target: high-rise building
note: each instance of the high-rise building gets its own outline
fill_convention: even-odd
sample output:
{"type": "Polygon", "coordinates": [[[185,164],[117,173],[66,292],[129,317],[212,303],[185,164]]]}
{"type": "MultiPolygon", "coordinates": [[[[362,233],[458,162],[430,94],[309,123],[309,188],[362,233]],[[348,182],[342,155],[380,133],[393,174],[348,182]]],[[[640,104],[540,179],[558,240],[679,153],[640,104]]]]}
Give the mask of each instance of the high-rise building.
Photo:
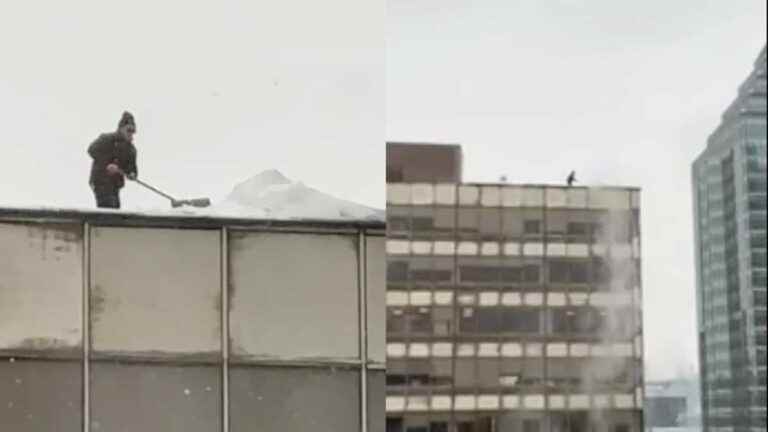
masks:
{"type": "MultiPolygon", "coordinates": [[[[573,432],[580,431],[641,432],[643,400],[639,190],[620,187],[596,188],[538,185],[488,184],[461,183],[461,165],[446,164],[421,177],[408,152],[423,153],[425,146],[400,144],[387,147],[400,153],[397,158],[388,157],[388,172],[409,174],[388,184],[387,279],[387,432],[573,432]]],[[[459,147],[447,146],[440,160],[461,160],[459,147]]],[[[429,152],[439,153],[441,146],[429,145],[429,152]]]]}
{"type": "Polygon", "coordinates": [[[673,379],[660,381],[645,381],[645,427],[647,432],[682,432],[689,431],[701,432],[700,421],[699,383],[697,378],[685,376],[680,376],[673,379]]]}
{"type": "Polygon", "coordinates": [[[722,116],[722,122],[710,137],[706,148],[694,163],[692,170],[695,220],[698,324],[702,391],[702,423],[705,431],[766,431],[766,52],[764,48],[754,65],[753,71],[739,89],[738,96],[722,116]]]}

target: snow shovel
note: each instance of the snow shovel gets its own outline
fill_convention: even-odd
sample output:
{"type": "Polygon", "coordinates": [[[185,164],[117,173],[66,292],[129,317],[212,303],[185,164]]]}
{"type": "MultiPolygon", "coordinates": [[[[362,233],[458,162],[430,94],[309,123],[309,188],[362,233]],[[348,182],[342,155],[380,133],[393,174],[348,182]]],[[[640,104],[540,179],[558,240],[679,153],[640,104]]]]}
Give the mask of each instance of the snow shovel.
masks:
{"type": "Polygon", "coordinates": [[[158,194],[171,201],[172,208],[176,208],[185,205],[202,208],[210,206],[211,202],[209,198],[201,198],[182,200],[178,200],[171,196],[148,184],[142,181],[137,178],[132,179],[120,170],[121,174],[130,180],[135,182],[144,187],[158,194]]]}
{"type": "Polygon", "coordinates": [[[171,201],[172,208],[176,208],[185,205],[204,208],[210,206],[211,202],[209,198],[200,198],[192,199],[178,200],[171,196],[142,181],[138,179],[133,179],[133,181],[146,188],[158,194],[171,201]]]}

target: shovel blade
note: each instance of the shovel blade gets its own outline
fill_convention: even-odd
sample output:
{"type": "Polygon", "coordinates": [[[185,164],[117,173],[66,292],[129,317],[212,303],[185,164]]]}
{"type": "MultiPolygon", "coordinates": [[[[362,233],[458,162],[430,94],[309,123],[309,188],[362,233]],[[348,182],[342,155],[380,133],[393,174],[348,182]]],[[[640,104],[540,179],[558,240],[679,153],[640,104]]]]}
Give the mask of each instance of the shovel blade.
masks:
{"type": "Polygon", "coordinates": [[[199,198],[195,199],[189,200],[189,205],[196,207],[209,207],[211,203],[210,199],[206,198],[199,198]]]}
{"type": "Polygon", "coordinates": [[[211,202],[209,198],[196,198],[198,199],[180,200],[176,200],[172,201],[172,205],[174,208],[186,205],[203,208],[210,206],[211,202]]]}

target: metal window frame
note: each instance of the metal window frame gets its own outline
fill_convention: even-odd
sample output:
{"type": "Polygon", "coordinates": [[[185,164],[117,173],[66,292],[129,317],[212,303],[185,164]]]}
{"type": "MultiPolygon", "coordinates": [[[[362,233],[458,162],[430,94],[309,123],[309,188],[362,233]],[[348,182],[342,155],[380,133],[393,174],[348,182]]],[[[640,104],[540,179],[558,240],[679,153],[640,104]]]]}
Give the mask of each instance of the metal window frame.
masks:
{"type": "MultiPolygon", "coordinates": [[[[230,269],[230,234],[234,231],[265,232],[305,234],[332,234],[348,236],[354,239],[357,246],[356,254],[358,309],[358,358],[349,362],[321,361],[303,362],[299,366],[327,368],[341,366],[359,370],[360,422],[360,432],[367,432],[369,419],[368,380],[370,371],[384,371],[384,364],[369,362],[368,271],[368,239],[374,237],[385,237],[385,224],[380,222],[267,221],[215,220],[196,218],[155,218],[148,216],[117,215],[70,211],[61,212],[41,210],[17,210],[0,209],[0,221],[5,223],[48,224],[73,224],[82,227],[81,269],[82,273],[81,308],[81,331],[82,345],[78,350],[82,357],[81,362],[82,432],[91,432],[92,405],[91,370],[93,361],[116,358],[107,353],[97,353],[92,350],[92,333],[91,294],[95,279],[93,230],[101,228],[122,228],[145,229],[159,228],[185,230],[216,230],[219,234],[219,293],[221,297],[220,320],[221,334],[220,357],[216,360],[202,362],[220,367],[221,391],[221,431],[227,432],[231,429],[229,372],[230,366],[237,363],[230,358],[230,306],[229,291],[230,269]]],[[[199,361],[162,356],[155,359],[124,359],[130,361],[169,364],[199,364],[199,361]]],[[[297,366],[295,362],[246,362],[254,366],[278,365],[288,367],[297,366]]],[[[58,360],[41,354],[40,359],[53,361],[58,360]]]]}

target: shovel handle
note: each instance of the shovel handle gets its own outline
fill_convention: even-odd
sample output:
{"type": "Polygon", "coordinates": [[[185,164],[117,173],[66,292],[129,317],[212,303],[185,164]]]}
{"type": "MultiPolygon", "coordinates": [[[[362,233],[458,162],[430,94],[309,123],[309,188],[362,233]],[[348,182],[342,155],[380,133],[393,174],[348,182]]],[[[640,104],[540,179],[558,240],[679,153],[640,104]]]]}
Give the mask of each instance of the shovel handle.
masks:
{"type": "Polygon", "coordinates": [[[135,177],[133,178],[129,177],[122,169],[118,168],[118,172],[126,178],[127,178],[131,181],[133,181],[142,186],[158,194],[171,201],[172,206],[177,207],[178,201],[174,198],[167,194],[142,181],[135,177]]]}
{"type": "Polygon", "coordinates": [[[158,194],[171,201],[173,203],[172,204],[177,202],[177,200],[169,195],[137,179],[135,179],[131,180],[146,188],[158,194]]]}
{"type": "Polygon", "coordinates": [[[126,175],[122,170],[119,170],[120,173],[130,180],[135,182],[140,185],[162,196],[170,201],[173,208],[181,207],[181,206],[186,204],[191,205],[197,207],[207,207],[210,203],[209,199],[199,200],[178,200],[173,197],[142,181],[137,178],[131,178],[126,175]]]}

